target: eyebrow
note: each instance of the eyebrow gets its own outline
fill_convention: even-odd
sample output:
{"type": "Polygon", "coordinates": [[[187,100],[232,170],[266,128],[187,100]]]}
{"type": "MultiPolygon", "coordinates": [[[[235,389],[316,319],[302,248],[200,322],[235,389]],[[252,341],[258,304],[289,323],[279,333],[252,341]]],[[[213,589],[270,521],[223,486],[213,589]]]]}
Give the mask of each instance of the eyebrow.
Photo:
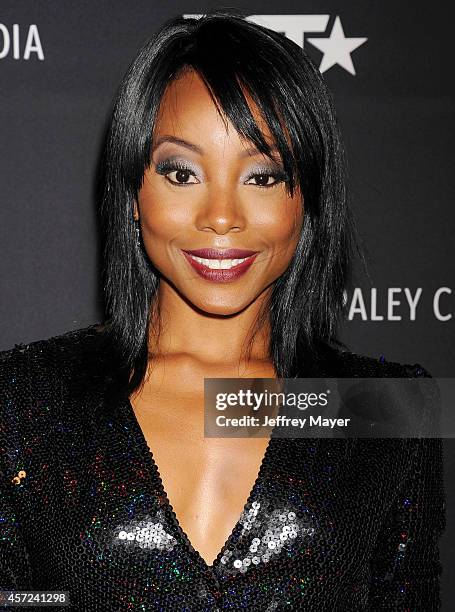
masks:
{"type": "MultiPolygon", "coordinates": [[[[202,156],[204,153],[203,149],[197,145],[186,140],[169,135],[165,135],[157,139],[152,148],[152,153],[162,144],[166,142],[172,143],[186,148],[202,156]]],[[[255,146],[251,146],[244,150],[244,152],[238,157],[243,158],[248,156],[261,154],[255,146]]],[[[270,145],[271,151],[273,153],[279,153],[278,148],[274,145],[270,145]]]]}

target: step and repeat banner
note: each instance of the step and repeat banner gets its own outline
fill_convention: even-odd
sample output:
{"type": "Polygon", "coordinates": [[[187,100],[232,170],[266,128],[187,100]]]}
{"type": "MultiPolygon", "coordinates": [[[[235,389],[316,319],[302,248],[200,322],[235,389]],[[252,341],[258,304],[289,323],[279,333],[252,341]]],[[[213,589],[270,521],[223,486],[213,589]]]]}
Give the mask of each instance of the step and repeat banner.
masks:
{"type": "MultiPolygon", "coordinates": [[[[351,199],[367,259],[367,270],[357,265],[354,289],[346,293],[347,313],[340,337],[353,351],[404,363],[420,363],[435,377],[455,377],[455,194],[453,5],[448,2],[419,3],[402,0],[390,2],[272,0],[268,2],[232,2],[252,20],[284,34],[303,47],[314,60],[333,93],[348,155],[351,199]]],[[[96,210],[96,180],[102,143],[117,86],[135,54],[162,22],[178,14],[193,16],[226,4],[169,0],[165,2],[105,0],[79,2],[2,0],[0,7],[0,138],[2,221],[0,225],[1,255],[0,350],[89,325],[102,319],[102,299],[99,277],[101,263],[96,210]]],[[[449,561],[451,515],[444,544],[444,597],[448,603],[455,598],[455,571],[449,561]]],[[[455,460],[450,441],[446,441],[448,501],[455,495],[449,472],[455,460]]]]}

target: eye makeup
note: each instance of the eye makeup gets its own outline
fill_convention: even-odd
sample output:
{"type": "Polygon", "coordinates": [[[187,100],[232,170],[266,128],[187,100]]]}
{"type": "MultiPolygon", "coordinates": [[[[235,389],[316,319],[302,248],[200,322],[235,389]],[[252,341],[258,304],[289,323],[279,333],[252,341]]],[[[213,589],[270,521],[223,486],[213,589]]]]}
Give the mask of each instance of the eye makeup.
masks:
{"type": "MultiPolygon", "coordinates": [[[[178,158],[179,157],[172,156],[156,163],[155,168],[156,173],[165,176],[170,183],[177,186],[184,186],[196,183],[181,183],[168,179],[166,175],[172,172],[179,171],[184,171],[198,178],[198,170],[189,163],[178,158]]],[[[245,182],[249,181],[255,177],[260,176],[272,177],[275,181],[269,185],[251,184],[261,188],[271,188],[283,182],[285,183],[289,182],[289,178],[282,168],[279,164],[271,164],[269,165],[261,165],[249,170],[247,174],[241,180],[245,182]]]]}
{"type": "Polygon", "coordinates": [[[271,187],[277,185],[282,182],[289,182],[289,177],[277,163],[276,165],[263,166],[259,166],[249,171],[247,175],[243,180],[246,182],[257,176],[270,176],[274,179],[274,183],[270,185],[255,185],[261,187],[271,187]]]}
{"type": "Polygon", "coordinates": [[[178,158],[173,156],[160,161],[155,164],[155,170],[157,174],[164,175],[176,170],[184,170],[190,172],[196,176],[198,172],[196,167],[193,166],[189,163],[178,158]]]}

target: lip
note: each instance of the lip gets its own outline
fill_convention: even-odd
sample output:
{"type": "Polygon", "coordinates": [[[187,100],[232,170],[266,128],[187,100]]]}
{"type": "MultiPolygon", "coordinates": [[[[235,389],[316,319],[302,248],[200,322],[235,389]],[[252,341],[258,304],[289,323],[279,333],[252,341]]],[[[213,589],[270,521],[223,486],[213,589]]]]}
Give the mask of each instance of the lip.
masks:
{"type": "Polygon", "coordinates": [[[233,257],[231,254],[228,258],[226,255],[227,252],[244,253],[246,252],[251,254],[245,261],[229,269],[212,269],[196,261],[191,255],[194,254],[198,257],[203,257],[200,255],[196,255],[196,252],[202,252],[206,253],[209,251],[213,254],[213,249],[203,249],[196,251],[186,251],[182,249],[181,251],[185,258],[201,278],[214,282],[231,282],[236,280],[245,274],[249,269],[251,265],[256,258],[258,252],[245,251],[241,251],[237,249],[223,250],[224,257],[209,257],[212,259],[233,259],[240,258],[240,256],[233,257]]]}
{"type": "Polygon", "coordinates": [[[205,248],[200,249],[190,250],[183,250],[183,252],[187,253],[194,256],[206,259],[232,259],[243,258],[248,257],[259,252],[257,251],[242,249],[231,248],[227,249],[205,248]]]}

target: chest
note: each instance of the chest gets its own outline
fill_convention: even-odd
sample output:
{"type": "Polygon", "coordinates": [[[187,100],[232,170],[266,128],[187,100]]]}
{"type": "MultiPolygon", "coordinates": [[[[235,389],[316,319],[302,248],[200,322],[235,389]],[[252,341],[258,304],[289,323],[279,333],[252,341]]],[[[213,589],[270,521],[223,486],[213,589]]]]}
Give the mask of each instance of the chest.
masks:
{"type": "MultiPolygon", "coordinates": [[[[180,360],[167,359],[166,365],[159,360],[154,363],[153,374],[141,391],[130,398],[136,420],[142,432],[163,485],[164,492],[173,509],[180,526],[186,534],[194,547],[208,563],[212,562],[220,551],[239,519],[258,476],[268,443],[268,437],[244,438],[212,438],[204,436],[204,377],[209,376],[225,378],[238,377],[237,369],[198,368],[180,360]]],[[[252,370],[244,372],[245,376],[257,378],[270,378],[275,375],[271,364],[255,364],[252,370]]]]}
{"type": "MultiPolygon", "coordinates": [[[[156,462],[176,516],[191,545],[212,568],[209,573],[223,584],[235,585],[235,579],[260,575],[262,580],[270,580],[270,589],[261,593],[268,606],[270,592],[275,592],[277,576],[288,582],[282,586],[287,599],[298,602],[302,591],[289,580],[297,573],[303,573],[319,583],[320,566],[335,584],[350,573],[357,578],[366,567],[379,527],[383,522],[399,469],[391,449],[341,440],[275,440],[262,474],[253,491],[242,474],[242,466],[253,462],[253,455],[243,448],[244,464],[241,447],[221,448],[194,444],[191,452],[191,434],[197,435],[197,429],[180,428],[183,434],[174,445],[159,440],[154,426],[147,435],[147,419],[142,419],[142,440],[132,410],[121,405],[116,419],[97,420],[96,427],[85,428],[80,440],[81,454],[87,459],[83,469],[78,468],[67,450],[67,463],[51,473],[52,486],[46,487],[41,477],[30,478],[16,494],[41,499],[43,492],[26,488],[43,487],[49,498],[41,514],[20,517],[29,532],[27,540],[36,543],[36,563],[41,568],[51,567],[53,576],[78,575],[81,584],[91,579],[94,567],[98,568],[93,587],[98,589],[101,576],[107,581],[118,571],[118,581],[130,592],[130,585],[125,582],[125,568],[132,564],[131,580],[138,580],[137,562],[140,558],[143,580],[134,583],[137,592],[146,593],[149,576],[164,576],[159,591],[177,593],[170,609],[179,609],[178,598],[187,584],[181,577],[206,575],[207,568],[190,550],[163,503],[155,503],[156,493],[155,472],[148,459],[146,444],[155,452],[156,462]],[[145,526],[153,531],[153,549],[145,548],[138,535],[133,541],[120,535],[135,536],[135,529],[145,526]],[[59,520],[41,536],[43,525],[51,525],[46,512],[58,506],[59,514],[52,510],[52,520],[59,520]],[[240,509],[250,491],[254,493],[246,506],[248,515],[240,521],[240,509]],[[204,491],[216,495],[205,504],[204,491]],[[211,564],[229,538],[217,563],[211,564]],[[233,536],[231,532],[236,522],[241,523],[233,536]],[[231,494],[240,488],[242,482],[243,494],[231,494]],[[178,460],[185,468],[180,470],[176,466],[178,460]],[[189,450],[184,454],[179,445],[189,450]],[[268,567],[274,568],[269,577],[268,567]]],[[[72,435],[71,453],[78,448],[77,439],[72,435]]],[[[239,607],[243,590],[239,589],[238,599],[232,609],[239,607]]],[[[17,507],[28,508],[31,503],[18,503],[17,507]]],[[[202,609],[205,595],[201,594],[201,605],[193,609],[202,609]]]]}
{"type": "MultiPolygon", "coordinates": [[[[135,404],[135,417],[141,429],[162,483],[164,491],[180,525],[194,547],[209,565],[215,559],[238,521],[252,490],[262,464],[269,438],[204,438],[203,417],[203,397],[183,397],[167,392],[166,397],[167,409],[158,411],[145,408],[140,401],[135,404]]],[[[149,396],[147,405],[152,406],[149,396]]],[[[160,401],[155,398],[154,405],[160,401]]]]}

